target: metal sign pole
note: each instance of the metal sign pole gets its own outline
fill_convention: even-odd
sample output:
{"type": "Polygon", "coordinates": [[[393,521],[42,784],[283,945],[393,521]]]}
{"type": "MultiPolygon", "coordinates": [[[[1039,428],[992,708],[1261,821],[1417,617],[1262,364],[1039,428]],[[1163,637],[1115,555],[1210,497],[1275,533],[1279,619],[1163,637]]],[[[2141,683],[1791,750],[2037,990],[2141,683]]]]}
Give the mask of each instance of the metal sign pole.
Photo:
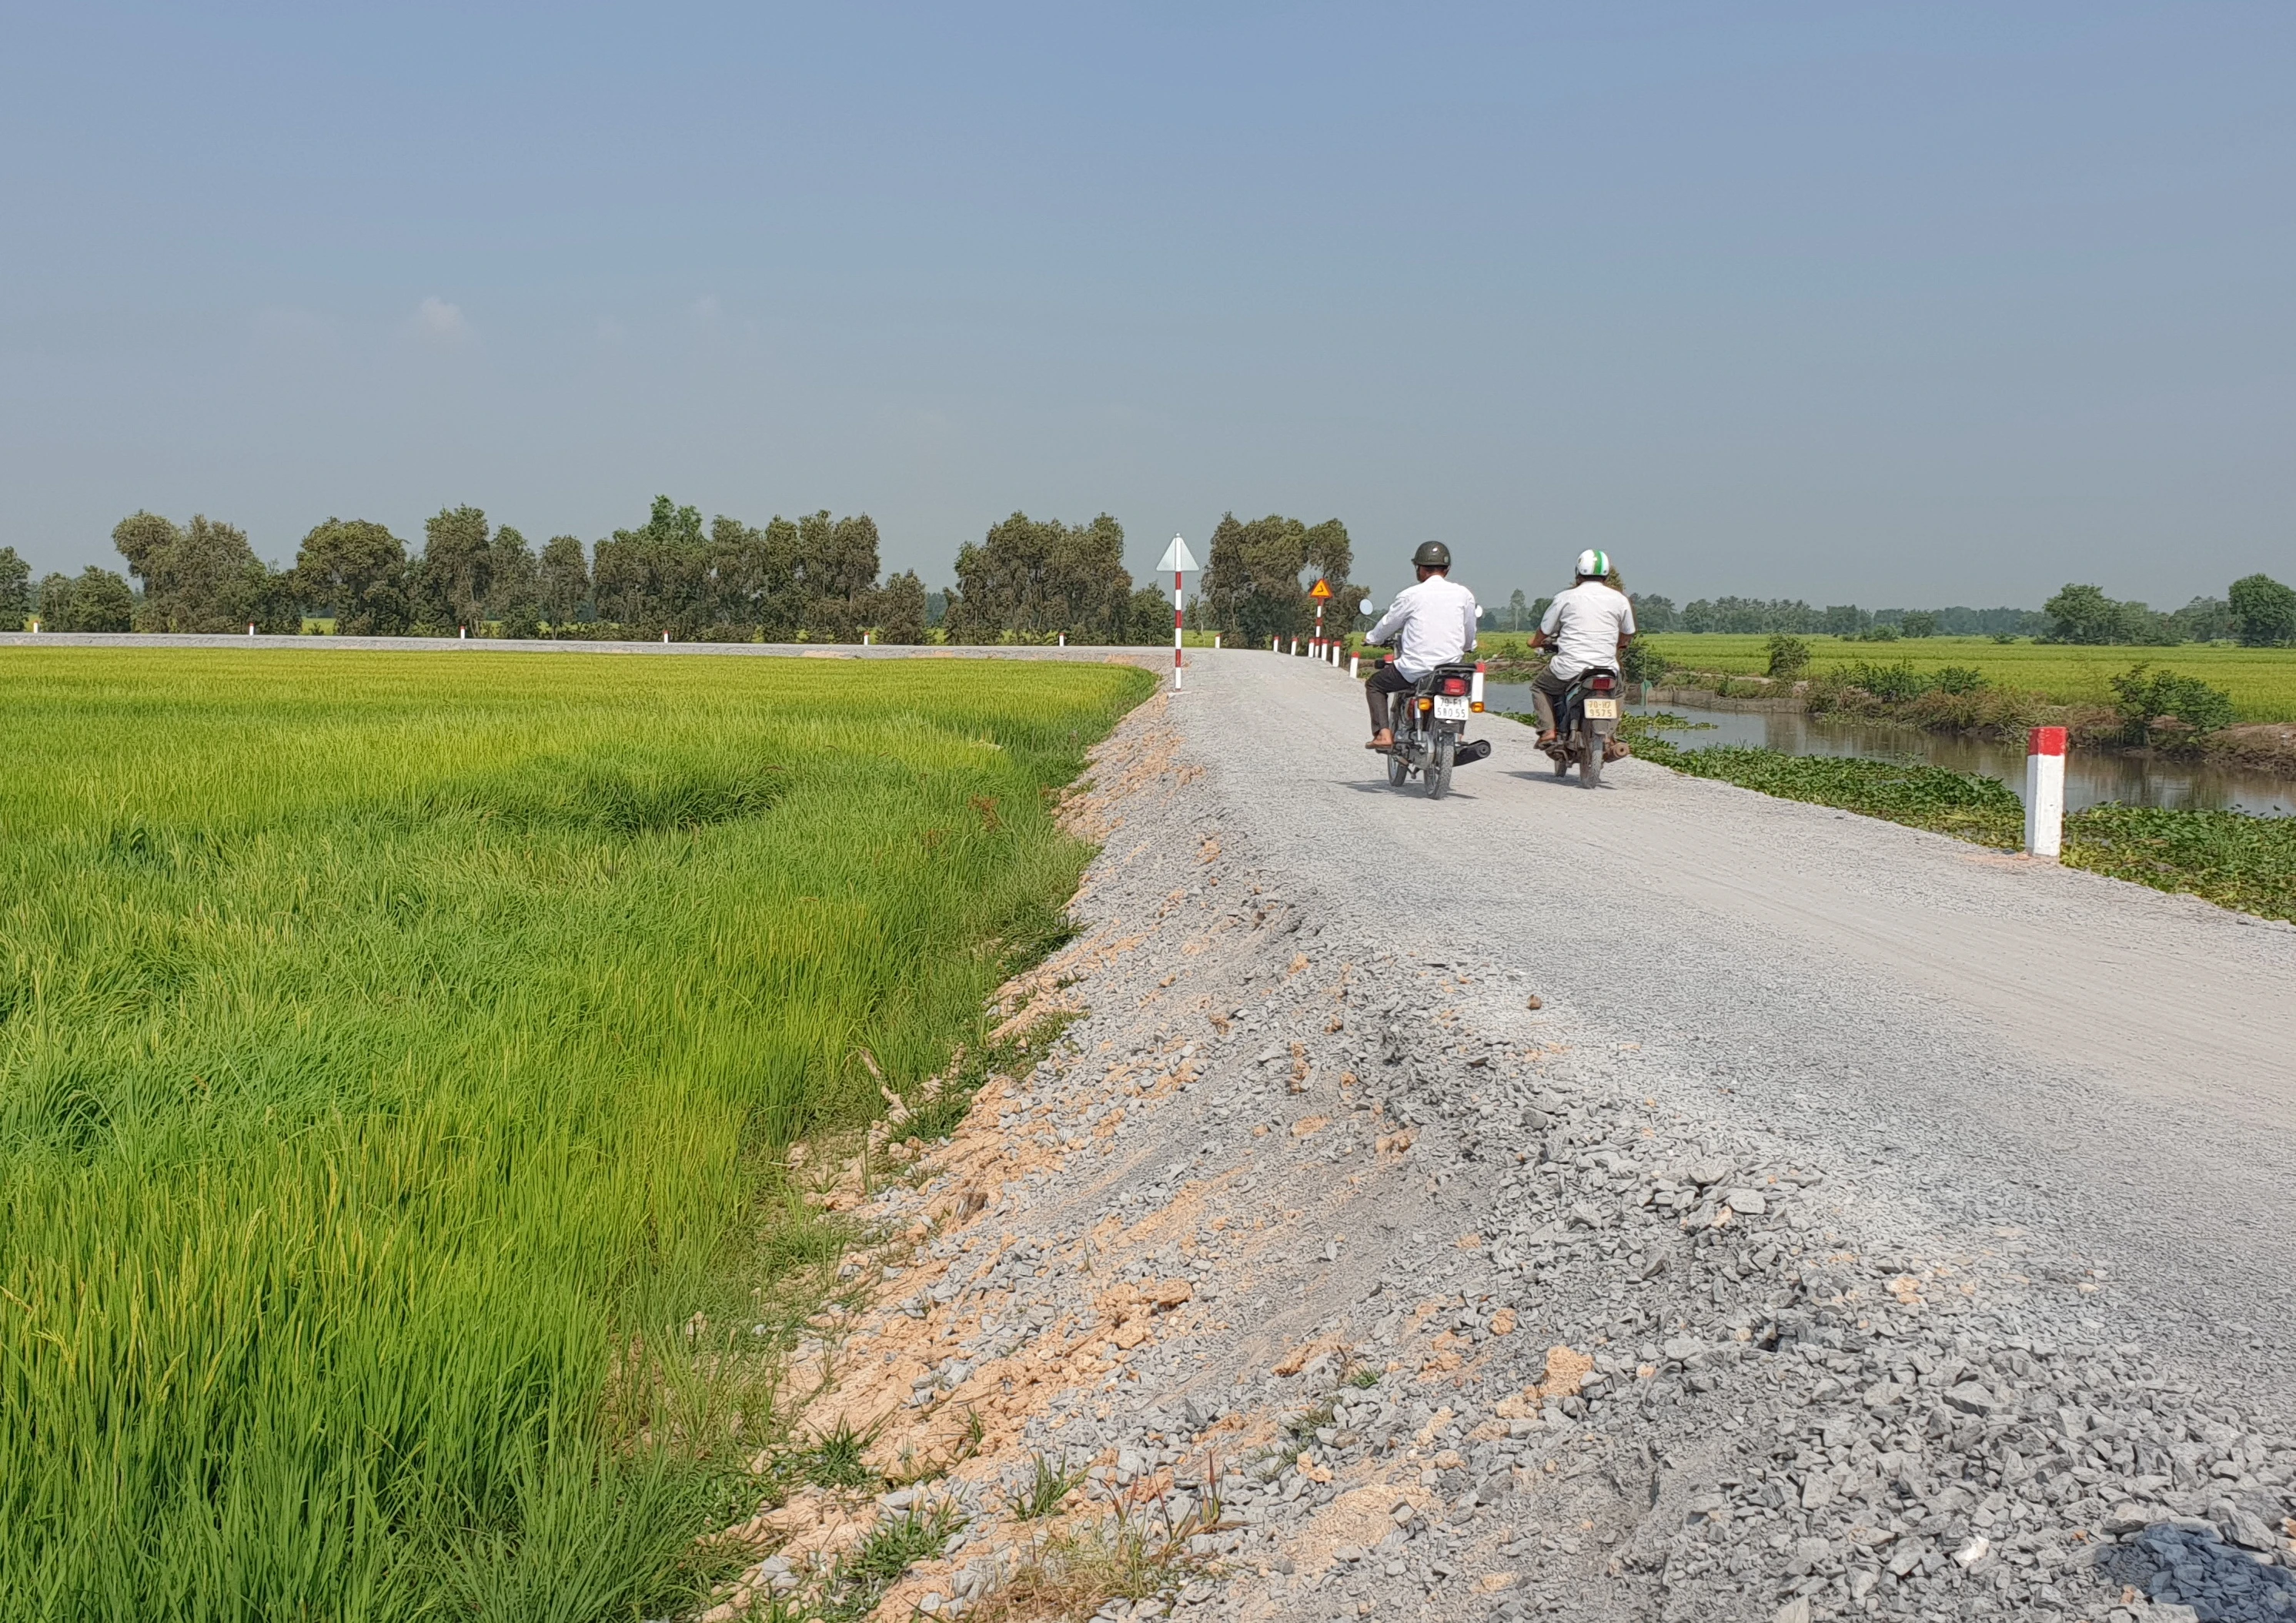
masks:
{"type": "Polygon", "coordinates": [[[1184,630],[1184,573],[1200,567],[1182,538],[1176,535],[1158,564],[1160,570],[1168,569],[1172,572],[1174,582],[1174,642],[1173,689],[1176,694],[1184,688],[1183,634],[1184,630]]]}

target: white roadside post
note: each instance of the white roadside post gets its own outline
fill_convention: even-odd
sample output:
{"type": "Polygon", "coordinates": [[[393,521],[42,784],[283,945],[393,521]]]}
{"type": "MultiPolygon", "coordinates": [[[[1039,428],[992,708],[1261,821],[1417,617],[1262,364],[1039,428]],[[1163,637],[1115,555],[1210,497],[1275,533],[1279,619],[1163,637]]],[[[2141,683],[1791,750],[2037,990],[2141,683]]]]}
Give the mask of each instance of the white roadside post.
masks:
{"type": "Polygon", "coordinates": [[[1351,679],[1359,679],[1359,673],[1360,655],[1350,655],[1349,663],[1349,670],[1351,679]]]}
{"type": "Polygon", "coordinates": [[[1174,581],[1174,692],[1181,691],[1184,685],[1183,636],[1184,599],[1183,573],[1198,571],[1199,565],[1182,538],[1176,534],[1160,563],[1159,568],[1172,570],[1174,581]]]}
{"type": "Polygon", "coordinates": [[[2060,861],[2064,806],[2064,775],[2067,731],[2064,727],[2034,727],[2029,734],[2026,782],[2024,845],[2027,855],[2054,861],[2060,861]]]}

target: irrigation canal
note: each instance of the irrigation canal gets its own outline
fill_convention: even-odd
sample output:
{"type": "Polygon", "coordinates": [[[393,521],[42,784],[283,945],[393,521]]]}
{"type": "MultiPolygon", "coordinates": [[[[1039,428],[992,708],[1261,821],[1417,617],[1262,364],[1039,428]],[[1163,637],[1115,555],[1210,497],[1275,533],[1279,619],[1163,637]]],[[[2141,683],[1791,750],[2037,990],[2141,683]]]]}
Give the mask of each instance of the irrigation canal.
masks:
{"type": "MultiPolygon", "coordinates": [[[[1997,779],[2022,795],[2025,765],[2023,752],[2013,745],[1931,733],[1891,724],[1819,719],[1799,713],[1710,710],[1677,705],[1628,707],[1640,714],[1660,710],[1704,726],[1667,736],[1682,748],[1751,745],[1798,755],[1832,755],[1915,762],[1997,779]]],[[[2195,766],[2108,753],[2077,752],[2068,755],[2066,790],[2069,811],[2111,802],[2176,809],[2234,810],[2267,817],[2296,815],[2296,781],[2260,772],[2195,766]]],[[[1533,709],[1529,684],[1493,684],[1488,696],[1491,710],[1529,713],[1533,709]]]]}

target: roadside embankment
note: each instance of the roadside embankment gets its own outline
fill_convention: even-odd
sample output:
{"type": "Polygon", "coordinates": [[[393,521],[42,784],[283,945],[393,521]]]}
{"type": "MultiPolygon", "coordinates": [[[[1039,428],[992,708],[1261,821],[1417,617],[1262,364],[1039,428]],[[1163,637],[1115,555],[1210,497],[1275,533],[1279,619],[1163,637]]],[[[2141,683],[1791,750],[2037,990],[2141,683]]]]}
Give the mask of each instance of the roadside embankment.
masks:
{"type": "Polygon", "coordinates": [[[1074,903],[1075,941],[1003,993],[1007,1030],[1061,1030],[1041,1060],[988,1080],[947,1141],[909,1144],[892,1125],[871,1160],[824,1158],[817,1197],[854,1223],[852,1308],[823,1314],[789,1376],[809,1434],[854,1468],[815,1474],[728,1533],[751,1554],[707,1616],[1073,1618],[1745,1619],[1970,1616],[2161,1619],[2188,1616],[2137,1597],[2145,1586],[2260,1617],[2296,1587],[2287,1524],[2296,1450],[2216,1380],[2116,1326],[2108,1271],[2070,1266],[2017,1227],[1970,1225],[1710,1083],[1560,997],[1496,938],[1423,935],[1403,911],[1315,889],[1249,832],[1232,784],[1190,746],[1159,699],[1124,723],[1066,814],[1103,848],[1074,903]]]}

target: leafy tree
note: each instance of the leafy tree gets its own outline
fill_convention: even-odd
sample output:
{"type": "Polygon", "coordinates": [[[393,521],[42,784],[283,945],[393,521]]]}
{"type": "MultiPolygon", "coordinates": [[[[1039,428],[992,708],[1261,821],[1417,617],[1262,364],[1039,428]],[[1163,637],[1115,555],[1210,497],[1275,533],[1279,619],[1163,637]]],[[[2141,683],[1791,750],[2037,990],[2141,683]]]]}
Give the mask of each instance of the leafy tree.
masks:
{"type": "Polygon", "coordinates": [[[19,630],[33,613],[29,566],[11,546],[0,547],[0,630],[19,630]]]}
{"type": "Polygon", "coordinates": [[[590,577],[583,543],[572,535],[560,535],[545,543],[537,560],[537,593],[541,616],[556,630],[585,622],[589,616],[590,577]]]}
{"type": "Polygon", "coordinates": [[[1900,617],[1899,627],[1902,635],[1907,638],[1929,638],[1936,635],[1938,628],[1938,615],[1928,611],[1907,611],[1900,617]]]}
{"type": "Polygon", "coordinates": [[[988,642],[1007,634],[1041,640],[1064,631],[1072,642],[1109,643],[1127,639],[1132,612],[1133,580],[1122,563],[1123,531],[1119,522],[1104,513],[1085,525],[1068,525],[1058,520],[1035,521],[1017,512],[989,529],[981,543],[963,545],[956,558],[957,584],[952,590],[944,628],[952,642],[988,642]]]}
{"type": "Polygon", "coordinates": [[[410,623],[406,556],[404,544],[383,525],[368,521],[343,521],[332,516],[306,535],[299,549],[295,571],[296,589],[302,604],[335,619],[338,634],[368,636],[402,634],[410,623]]]}
{"type": "Polygon", "coordinates": [[[522,533],[506,524],[498,528],[489,546],[488,589],[480,610],[484,619],[499,624],[502,636],[529,639],[540,634],[541,614],[537,561],[522,533]]]}
{"type": "Polygon", "coordinates": [[[52,573],[42,584],[43,625],[48,630],[62,632],[127,633],[133,630],[135,603],[132,587],[119,573],[90,564],[77,579],[52,573]]]}
{"type": "Polygon", "coordinates": [[[1845,638],[1854,636],[1866,629],[1872,617],[1856,605],[1829,606],[1823,611],[1817,629],[1825,634],[1845,638]]]}
{"type": "Polygon", "coordinates": [[[1334,518],[1309,527],[1299,520],[1272,515],[1256,521],[1239,522],[1232,513],[1224,515],[1210,540],[1201,594],[1210,625],[1252,644],[1271,636],[1307,636],[1316,618],[1308,589],[1315,578],[1325,579],[1334,593],[1326,609],[1326,630],[1347,630],[1365,593],[1348,581],[1353,549],[1343,523],[1334,518]]]}
{"type": "Polygon", "coordinates": [[[459,629],[479,630],[484,622],[486,600],[492,583],[493,552],[488,520],[482,509],[468,506],[443,509],[425,523],[425,549],[414,572],[412,596],[415,620],[426,631],[451,636],[459,629]]]}
{"type": "MultiPolygon", "coordinates": [[[[1676,628],[1678,617],[1676,607],[1671,599],[1661,594],[1629,594],[1638,631],[1645,634],[1669,630],[1676,628]]],[[[1531,609],[1527,623],[1534,625],[1543,619],[1545,605],[1550,600],[1541,599],[1540,605],[1531,609]]]]}
{"type": "Polygon", "coordinates": [[[2070,583],[2044,605],[2044,612],[2050,619],[2043,641],[2088,646],[2120,644],[2171,644],[2179,639],[2167,619],[2141,603],[2112,600],[2094,585],[2070,583]]]}
{"type": "MultiPolygon", "coordinates": [[[[1521,632],[1524,628],[1524,622],[1529,606],[1524,591],[1519,588],[1512,590],[1506,609],[1511,631],[1521,632]]],[[[1642,602],[1636,599],[1635,606],[1638,625],[1642,615],[1642,602]]]]}
{"type": "Polygon", "coordinates": [[[1152,647],[1168,644],[1172,631],[1173,602],[1168,588],[1152,585],[1135,589],[1129,602],[1127,630],[1118,640],[1134,647],[1152,647]]]}
{"type": "Polygon", "coordinates": [[[115,527],[112,538],[131,571],[145,586],[138,628],[171,632],[228,632],[253,623],[266,632],[293,632],[300,628],[291,575],[272,572],[255,554],[239,528],[196,515],[183,528],[160,515],[138,511],[115,527]]]}
{"type": "Polygon", "coordinates": [[[709,620],[709,549],[698,508],[676,505],[667,495],[655,497],[647,523],[634,530],[618,530],[594,548],[593,583],[599,617],[644,636],[665,631],[689,637],[709,620]]]}
{"type": "Polygon", "coordinates": [[[2166,617],[2180,642],[2209,642],[2233,637],[2231,610],[2227,599],[2195,596],[2182,608],[2166,617]]]}
{"type": "Polygon", "coordinates": [[[1811,659],[1811,650],[1808,644],[1800,637],[1777,632],[1769,638],[1767,646],[1767,672],[1770,677],[1790,680],[1797,676],[1809,665],[1811,659]]]}
{"type": "Polygon", "coordinates": [[[2296,642],[2296,589],[2260,573],[2234,581],[2228,591],[2228,616],[2233,634],[2248,646],[2286,646],[2296,642]]]}
{"type": "Polygon", "coordinates": [[[41,579],[37,587],[36,609],[43,630],[50,631],[61,631],[72,629],[69,623],[73,616],[73,580],[62,573],[51,573],[41,579]]]}
{"type": "Polygon", "coordinates": [[[926,616],[927,596],[921,579],[913,570],[890,576],[878,594],[876,604],[876,630],[881,639],[889,645],[917,645],[929,641],[926,616]]]}
{"type": "Polygon", "coordinates": [[[880,537],[873,521],[866,514],[835,519],[824,509],[798,520],[798,550],[795,583],[802,605],[801,622],[808,634],[832,641],[855,641],[873,615],[876,577],[880,568],[880,537]]]}
{"type": "Polygon", "coordinates": [[[2211,732],[2230,724],[2237,715],[2230,693],[2196,678],[2182,677],[2166,670],[2153,671],[2148,663],[2141,663],[2112,679],[2125,740],[2133,743],[2158,742],[2184,734],[2211,732]]]}

